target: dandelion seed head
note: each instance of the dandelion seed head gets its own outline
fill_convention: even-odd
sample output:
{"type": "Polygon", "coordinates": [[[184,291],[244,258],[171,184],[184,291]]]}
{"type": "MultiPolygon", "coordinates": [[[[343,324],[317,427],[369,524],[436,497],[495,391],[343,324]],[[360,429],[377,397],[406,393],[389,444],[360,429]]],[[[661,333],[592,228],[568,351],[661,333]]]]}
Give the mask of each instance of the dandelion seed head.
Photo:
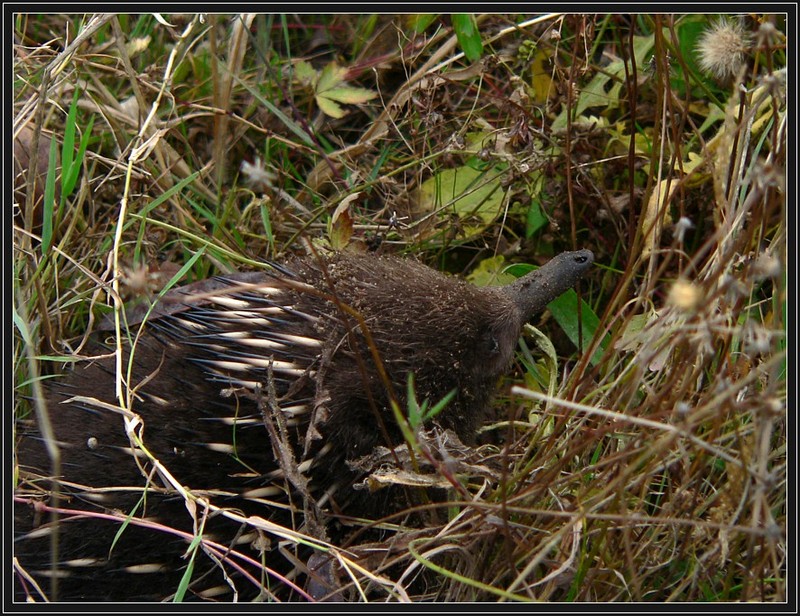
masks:
{"type": "Polygon", "coordinates": [[[723,18],[714,23],[701,37],[697,46],[700,68],[720,81],[724,81],[735,76],[744,64],[747,52],[750,46],[750,36],[745,32],[742,23],[731,19],[723,18]]]}

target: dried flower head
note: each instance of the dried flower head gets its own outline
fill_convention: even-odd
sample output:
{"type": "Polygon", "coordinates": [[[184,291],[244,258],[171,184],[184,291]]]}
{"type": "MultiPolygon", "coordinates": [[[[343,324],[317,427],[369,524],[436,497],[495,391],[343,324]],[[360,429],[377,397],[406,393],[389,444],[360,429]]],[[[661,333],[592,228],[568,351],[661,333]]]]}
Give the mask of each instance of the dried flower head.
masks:
{"type": "Polygon", "coordinates": [[[743,25],[737,20],[721,18],[712,25],[701,37],[697,46],[700,68],[721,82],[736,76],[744,64],[747,51],[750,47],[751,41],[749,34],[745,32],[743,25]]]}
{"type": "Polygon", "coordinates": [[[277,180],[277,176],[273,172],[266,168],[266,166],[261,160],[260,156],[256,156],[255,160],[252,164],[245,160],[242,161],[240,168],[241,173],[246,183],[257,190],[265,190],[272,185],[277,180]]]}
{"type": "Polygon", "coordinates": [[[702,304],[702,292],[700,288],[691,282],[682,278],[675,281],[669,291],[667,300],[669,304],[683,311],[690,312],[694,311],[702,304]]]}

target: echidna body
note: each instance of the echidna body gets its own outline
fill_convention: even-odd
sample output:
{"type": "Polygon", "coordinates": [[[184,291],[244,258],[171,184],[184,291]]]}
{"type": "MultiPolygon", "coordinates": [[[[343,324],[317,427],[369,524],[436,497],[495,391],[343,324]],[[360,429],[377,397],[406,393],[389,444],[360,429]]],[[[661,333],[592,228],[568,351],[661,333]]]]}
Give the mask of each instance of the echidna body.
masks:
{"type": "MultiPolygon", "coordinates": [[[[340,255],[324,260],[296,260],[267,273],[249,273],[217,278],[169,292],[148,314],[144,333],[133,346],[130,386],[137,389],[131,409],[143,418],[145,447],[183,484],[195,490],[212,490],[212,502],[268,519],[288,501],[311,516],[307,495],[313,494],[312,510],[363,515],[381,498],[352,488],[359,475],[347,462],[371,453],[377,445],[396,446],[404,441],[391,409],[392,400],[405,410],[407,377],[413,373],[417,400],[436,403],[453,390],[456,395],[435,420],[442,428],[450,428],[466,443],[472,443],[500,375],[507,369],[524,322],[577,282],[594,260],[589,250],[560,254],[540,269],[506,287],[478,288],[410,260],[369,255],[340,255]],[[310,492],[305,492],[293,470],[310,479],[310,492]]],[[[94,494],[88,487],[141,486],[144,467],[135,464],[119,416],[88,402],[57,404],[77,395],[115,403],[113,358],[103,358],[77,369],[50,389],[50,415],[62,449],[64,484],[70,486],[70,508],[106,507],[132,512],[142,495],[134,489],[94,494]]],[[[61,524],[62,597],[77,599],[152,599],[167,596],[182,574],[184,541],[176,538],[161,545],[139,529],[128,529],[108,560],[112,534],[69,522],[61,524]]],[[[17,505],[18,556],[22,565],[46,576],[45,540],[26,537],[25,510],[17,505]]],[[[182,498],[154,493],[138,506],[148,515],[172,522],[181,517],[182,498]]],[[[36,469],[46,474],[48,463],[41,441],[30,435],[21,441],[17,454],[21,470],[36,469]]],[[[130,329],[144,319],[141,310],[127,313],[130,329]]],[[[151,485],[160,486],[156,474],[151,474],[151,485]]],[[[90,350],[100,354],[102,343],[90,350]]]]}

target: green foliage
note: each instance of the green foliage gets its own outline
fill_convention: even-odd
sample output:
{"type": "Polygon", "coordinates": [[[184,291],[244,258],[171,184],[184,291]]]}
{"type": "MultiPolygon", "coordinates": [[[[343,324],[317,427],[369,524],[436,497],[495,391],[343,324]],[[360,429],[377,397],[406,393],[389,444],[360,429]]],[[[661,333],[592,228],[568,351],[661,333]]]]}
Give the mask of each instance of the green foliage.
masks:
{"type": "Polygon", "coordinates": [[[377,94],[370,90],[350,86],[346,84],[347,69],[334,63],[327,64],[321,71],[317,71],[308,63],[300,60],[295,67],[295,76],[302,83],[309,85],[313,91],[316,102],[320,109],[328,116],[339,119],[344,117],[345,113],[340,104],[363,104],[375,98],[377,94]]]}
{"type": "Polygon", "coordinates": [[[425,181],[420,187],[418,198],[419,207],[426,211],[441,211],[448,216],[453,216],[461,221],[461,233],[467,239],[483,232],[487,226],[497,219],[502,212],[506,194],[501,185],[504,169],[501,165],[486,169],[477,169],[470,165],[443,170],[425,181]]]}
{"type": "MultiPolygon", "coordinates": [[[[601,71],[597,71],[585,86],[581,88],[577,101],[573,109],[564,109],[553,122],[553,130],[565,129],[566,125],[566,113],[572,114],[574,123],[583,118],[591,119],[584,115],[586,111],[597,108],[602,108],[606,114],[618,107],[623,97],[625,79],[626,63],[620,59],[612,62],[601,71]]],[[[643,67],[647,64],[646,60],[654,45],[654,36],[634,36],[633,53],[637,67],[643,67]]],[[[629,72],[633,69],[629,61],[627,67],[629,72]]]]}
{"type": "Polygon", "coordinates": [[[453,26],[460,46],[466,57],[470,62],[474,62],[480,59],[483,54],[483,47],[481,35],[476,22],[475,16],[471,14],[454,14],[452,17],[453,26]]]}
{"type": "Polygon", "coordinates": [[[77,90],[65,126],[64,141],[62,151],[62,183],[61,202],[62,206],[66,203],[66,199],[72,194],[76,186],[79,174],[84,162],[85,155],[92,132],[94,121],[94,116],[90,117],[87,126],[83,129],[77,152],[74,152],[74,140],[76,128],[77,104],[79,94],[77,90]]]}
{"type": "Polygon", "coordinates": [[[173,603],[182,603],[185,597],[190,583],[193,577],[196,558],[202,539],[202,535],[195,535],[186,552],[189,557],[185,570],[178,587],[173,598],[173,603]]]}
{"type": "MultiPolygon", "coordinates": [[[[547,306],[551,313],[574,346],[579,349],[586,349],[599,333],[600,320],[589,305],[584,300],[580,300],[580,310],[578,310],[578,297],[576,292],[572,288],[553,301],[547,306]]],[[[592,365],[599,365],[608,340],[606,336],[590,359],[592,365]]]]}
{"type": "Polygon", "coordinates": [[[525,234],[525,238],[530,238],[547,225],[549,221],[543,211],[540,203],[538,199],[533,197],[527,211],[525,234]]]}
{"type": "Polygon", "coordinates": [[[429,400],[425,400],[420,404],[416,396],[413,373],[409,373],[407,379],[407,391],[408,419],[411,429],[415,432],[423,425],[437,416],[455,396],[457,392],[456,390],[450,391],[444,398],[432,405],[429,400]]]}
{"type": "Polygon", "coordinates": [[[414,376],[410,372],[407,376],[407,406],[405,415],[400,409],[396,403],[392,402],[392,408],[396,421],[405,441],[413,451],[415,455],[419,455],[420,451],[419,441],[417,437],[419,431],[425,423],[436,417],[450,403],[457,393],[456,389],[450,392],[444,398],[433,404],[427,399],[420,404],[417,398],[414,386],[414,376]]]}
{"type": "Polygon", "coordinates": [[[415,33],[420,34],[424,32],[432,23],[438,19],[438,15],[434,14],[414,14],[409,17],[410,26],[415,33]]]}

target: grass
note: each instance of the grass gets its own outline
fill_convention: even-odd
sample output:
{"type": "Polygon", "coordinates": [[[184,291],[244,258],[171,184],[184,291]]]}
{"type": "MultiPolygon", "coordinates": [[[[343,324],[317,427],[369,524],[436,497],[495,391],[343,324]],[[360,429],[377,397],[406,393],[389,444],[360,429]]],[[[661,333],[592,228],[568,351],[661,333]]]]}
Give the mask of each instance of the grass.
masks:
{"type": "Polygon", "coordinates": [[[707,15],[390,16],[386,15],[163,15],[17,15],[14,65],[15,157],[28,157],[15,196],[14,256],[15,338],[13,350],[17,418],[37,412],[38,383],[72,355],[101,316],[126,299],[155,296],[167,283],[191,281],[304,251],[304,245],[412,254],[438,268],[486,281],[515,263],[537,263],[562,250],[591,248],[597,264],[569,309],[555,307],[521,351],[497,401],[496,421],[483,429],[482,463],[503,471],[461,478],[446,523],[425,529],[393,529],[409,548],[379,564],[364,545],[333,551],[357,588],[378,587],[395,600],[566,601],[787,601],[786,262],[786,36],[781,15],[728,19],[741,44],[720,52],[706,35],[719,22],[707,15]],[[424,593],[410,584],[423,570],[433,574],[424,593]]]}

